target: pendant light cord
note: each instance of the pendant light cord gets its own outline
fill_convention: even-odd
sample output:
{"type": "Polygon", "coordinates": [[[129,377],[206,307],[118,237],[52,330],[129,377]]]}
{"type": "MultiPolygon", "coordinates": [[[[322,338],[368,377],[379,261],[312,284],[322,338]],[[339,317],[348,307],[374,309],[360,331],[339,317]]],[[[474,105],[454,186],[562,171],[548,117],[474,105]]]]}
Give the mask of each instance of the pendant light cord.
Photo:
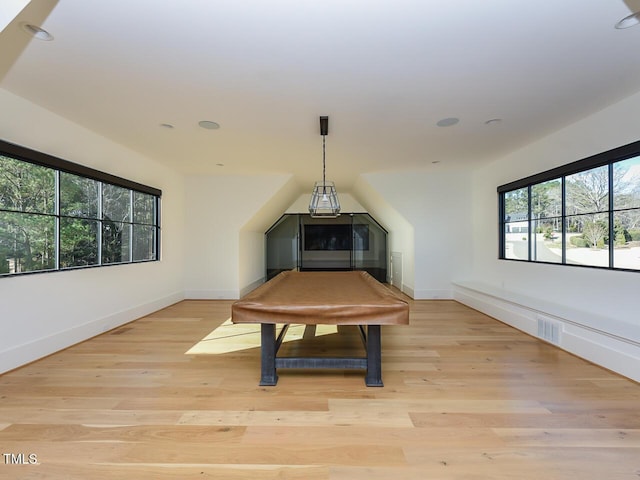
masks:
{"type": "Polygon", "coordinates": [[[323,194],[326,194],[326,181],[325,177],[326,167],[325,163],[326,153],[326,135],[322,135],[323,141],[323,194]]]}

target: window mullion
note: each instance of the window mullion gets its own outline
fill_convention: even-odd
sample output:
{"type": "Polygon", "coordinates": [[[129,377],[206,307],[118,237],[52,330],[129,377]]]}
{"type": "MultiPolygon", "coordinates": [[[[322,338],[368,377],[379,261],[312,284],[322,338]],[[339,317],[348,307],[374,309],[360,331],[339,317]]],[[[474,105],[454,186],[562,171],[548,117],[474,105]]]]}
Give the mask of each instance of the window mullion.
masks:
{"type": "Polygon", "coordinates": [[[134,205],[133,207],[134,199],[134,194],[133,190],[129,190],[129,216],[130,220],[129,227],[129,262],[134,262],[133,251],[134,237],[133,239],[134,232],[133,223],[134,219],[133,217],[134,205]]]}
{"type": "Polygon", "coordinates": [[[566,201],[566,178],[564,175],[561,179],[561,222],[562,240],[561,263],[566,265],[567,261],[567,240],[566,201]]]}
{"type": "Polygon", "coordinates": [[[614,268],[614,257],[615,235],[614,215],[613,211],[614,207],[613,176],[613,163],[608,164],[608,202],[609,236],[609,243],[608,247],[609,253],[609,268],[614,268]]]}
{"type": "Polygon", "coordinates": [[[160,223],[160,200],[158,197],[154,197],[154,232],[155,251],[154,260],[160,260],[160,231],[159,227],[160,223]]]}
{"type": "Polygon", "coordinates": [[[55,260],[55,270],[59,270],[60,268],[61,235],[60,234],[60,197],[61,199],[60,190],[60,171],[56,169],[55,174],[55,205],[54,209],[55,219],[54,225],[55,233],[55,246],[54,250],[55,260]]]}
{"type": "Polygon", "coordinates": [[[532,187],[530,184],[527,188],[528,216],[529,233],[528,234],[528,261],[533,261],[533,247],[532,242],[535,241],[534,235],[535,235],[534,229],[534,225],[532,211],[532,187]]]}
{"type": "Polygon", "coordinates": [[[98,215],[97,223],[98,221],[97,235],[98,243],[97,247],[98,256],[97,261],[97,265],[102,265],[102,260],[103,228],[103,221],[104,217],[103,208],[103,183],[99,181],[98,186],[98,215]]]}
{"type": "Polygon", "coordinates": [[[505,193],[499,193],[499,208],[498,206],[499,214],[499,253],[498,259],[506,259],[506,253],[505,249],[506,245],[505,237],[506,233],[505,220],[505,193]]]}

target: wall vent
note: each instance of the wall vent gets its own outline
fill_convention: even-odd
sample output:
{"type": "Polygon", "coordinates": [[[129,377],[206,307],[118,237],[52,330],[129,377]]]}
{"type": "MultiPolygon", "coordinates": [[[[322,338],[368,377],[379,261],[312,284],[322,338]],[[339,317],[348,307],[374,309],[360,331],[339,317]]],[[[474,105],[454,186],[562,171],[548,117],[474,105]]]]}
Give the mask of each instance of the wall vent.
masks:
{"type": "Polygon", "coordinates": [[[537,317],[537,335],[544,340],[554,344],[559,345],[561,340],[562,324],[547,317],[539,315],[537,317]]]}

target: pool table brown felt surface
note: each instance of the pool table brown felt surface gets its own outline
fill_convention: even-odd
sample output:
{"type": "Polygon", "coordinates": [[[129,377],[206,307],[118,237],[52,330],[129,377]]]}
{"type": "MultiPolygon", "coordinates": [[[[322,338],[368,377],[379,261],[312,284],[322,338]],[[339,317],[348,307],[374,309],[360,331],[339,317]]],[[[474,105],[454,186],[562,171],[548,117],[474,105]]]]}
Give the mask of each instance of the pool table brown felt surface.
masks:
{"type": "Polygon", "coordinates": [[[400,325],[409,323],[409,304],[364,271],[347,271],[313,272],[285,271],[260,286],[232,305],[232,323],[312,324],[359,325],[400,325]]]}

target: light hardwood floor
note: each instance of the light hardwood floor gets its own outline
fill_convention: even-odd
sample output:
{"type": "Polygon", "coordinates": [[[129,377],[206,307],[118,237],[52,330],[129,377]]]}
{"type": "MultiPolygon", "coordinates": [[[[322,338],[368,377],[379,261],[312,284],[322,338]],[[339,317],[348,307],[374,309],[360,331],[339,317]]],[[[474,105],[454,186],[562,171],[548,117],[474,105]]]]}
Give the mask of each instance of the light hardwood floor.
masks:
{"type": "MultiPolygon", "coordinates": [[[[361,371],[281,371],[277,387],[259,387],[259,352],[247,331],[227,330],[212,341],[229,346],[223,353],[193,354],[185,353],[229,317],[231,301],[185,301],[0,377],[0,479],[253,479],[337,480],[510,479],[587,479],[610,480],[640,478],[640,385],[564,352],[453,301],[411,301],[411,325],[382,328],[384,388],[366,388],[361,371]],[[10,465],[21,455],[35,454],[36,465],[10,465]]],[[[305,346],[322,353],[362,348],[355,331],[289,341],[283,348],[294,351],[305,346]]]]}

